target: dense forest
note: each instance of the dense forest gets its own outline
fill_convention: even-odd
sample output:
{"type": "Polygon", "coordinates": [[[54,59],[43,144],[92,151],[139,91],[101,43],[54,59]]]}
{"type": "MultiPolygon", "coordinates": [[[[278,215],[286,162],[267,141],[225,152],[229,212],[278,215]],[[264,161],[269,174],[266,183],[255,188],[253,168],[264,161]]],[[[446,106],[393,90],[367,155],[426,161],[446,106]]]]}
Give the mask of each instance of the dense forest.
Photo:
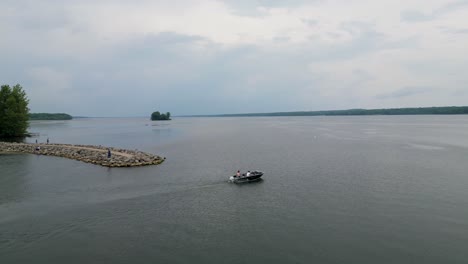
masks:
{"type": "Polygon", "coordinates": [[[160,120],[171,120],[170,117],[171,116],[170,112],[165,113],[167,114],[162,114],[158,111],[154,112],[153,112],[151,116],[151,120],[153,121],[160,120]]]}
{"type": "Polygon", "coordinates": [[[62,113],[30,113],[29,115],[29,119],[32,120],[71,120],[72,118],[72,116],[68,114],[62,113]]]}
{"type": "Polygon", "coordinates": [[[410,108],[402,108],[380,109],[357,109],[341,110],[319,111],[307,111],[285,112],[261,113],[233,114],[215,115],[216,116],[234,117],[247,116],[334,116],[369,115],[445,115],[468,114],[468,106],[452,106],[450,107],[432,107],[410,108]]]}

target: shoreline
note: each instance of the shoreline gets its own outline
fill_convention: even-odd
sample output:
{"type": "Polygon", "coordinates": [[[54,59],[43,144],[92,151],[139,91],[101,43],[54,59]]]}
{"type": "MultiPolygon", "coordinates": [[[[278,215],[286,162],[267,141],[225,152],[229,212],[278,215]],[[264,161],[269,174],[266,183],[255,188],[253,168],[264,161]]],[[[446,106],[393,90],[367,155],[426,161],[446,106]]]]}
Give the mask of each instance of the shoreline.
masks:
{"type": "Polygon", "coordinates": [[[30,154],[52,156],[67,158],[106,167],[132,167],[154,165],[161,164],[166,158],[143,152],[102,146],[62,144],[28,143],[20,143],[0,142],[0,154],[30,154]],[[108,149],[111,153],[111,157],[108,159],[108,149]]]}

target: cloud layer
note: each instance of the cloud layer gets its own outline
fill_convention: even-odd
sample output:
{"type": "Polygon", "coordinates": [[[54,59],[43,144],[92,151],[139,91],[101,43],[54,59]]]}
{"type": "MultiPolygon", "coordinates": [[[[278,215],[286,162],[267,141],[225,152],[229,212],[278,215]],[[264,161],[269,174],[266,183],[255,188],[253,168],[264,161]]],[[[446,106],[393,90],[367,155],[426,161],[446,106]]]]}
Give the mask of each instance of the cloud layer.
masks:
{"type": "Polygon", "coordinates": [[[415,0],[411,1],[351,1],[337,0],[243,1],[185,0],[165,1],[109,1],[72,0],[18,1],[0,1],[0,33],[3,37],[0,43],[0,83],[22,84],[29,96],[31,110],[35,112],[66,112],[76,115],[103,116],[128,116],[147,115],[155,110],[170,111],[174,115],[314,110],[419,106],[467,105],[468,99],[468,54],[465,49],[468,45],[468,1],[415,0]]]}

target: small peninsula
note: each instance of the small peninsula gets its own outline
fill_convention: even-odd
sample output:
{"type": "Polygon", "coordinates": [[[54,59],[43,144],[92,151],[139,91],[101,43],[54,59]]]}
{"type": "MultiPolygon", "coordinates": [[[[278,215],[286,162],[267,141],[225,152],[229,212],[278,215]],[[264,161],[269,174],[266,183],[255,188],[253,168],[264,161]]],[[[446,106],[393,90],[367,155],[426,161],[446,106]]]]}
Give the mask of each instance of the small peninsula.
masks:
{"type": "Polygon", "coordinates": [[[18,143],[0,142],[0,153],[24,153],[40,155],[54,156],[77,160],[107,167],[131,167],[153,165],[157,165],[163,162],[165,158],[155,155],[143,152],[102,146],[82,145],[60,144],[48,144],[18,143]]]}
{"type": "Polygon", "coordinates": [[[70,120],[74,118],[70,115],[65,113],[30,113],[29,116],[29,120],[70,120]]]}

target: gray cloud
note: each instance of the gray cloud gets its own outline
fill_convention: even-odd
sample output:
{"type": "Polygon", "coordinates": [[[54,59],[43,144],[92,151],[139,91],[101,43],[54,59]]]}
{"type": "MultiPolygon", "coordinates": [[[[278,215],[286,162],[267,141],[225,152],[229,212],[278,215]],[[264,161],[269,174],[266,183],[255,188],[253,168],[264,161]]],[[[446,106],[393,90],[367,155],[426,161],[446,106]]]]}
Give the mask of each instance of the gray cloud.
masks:
{"type": "Polygon", "coordinates": [[[233,8],[235,13],[240,15],[251,16],[260,16],[264,15],[257,9],[262,7],[267,8],[291,8],[309,4],[323,3],[326,0],[221,0],[233,8]]]}
{"type": "Polygon", "coordinates": [[[468,0],[460,0],[462,1],[457,1],[446,4],[434,10],[428,14],[415,10],[406,10],[401,13],[401,20],[407,22],[421,22],[430,21],[438,18],[439,17],[458,10],[468,7],[468,0]]]}
{"type": "Polygon", "coordinates": [[[437,17],[433,14],[425,14],[419,11],[412,10],[408,10],[401,13],[401,20],[407,22],[420,22],[429,21],[434,19],[437,17]]]}
{"type": "Polygon", "coordinates": [[[453,29],[446,28],[442,29],[442,32],[452,34],[468,34],[468,28],[460,29],[453,29]]]}
{"type": "Polygon", "coordinates": [[[466,29],[459,29],[452,32],[452,33],[457,34],[468,34],[468,28],[466,29]]]}
{"type": "Polygon", "coordinates": [[[329,33],[334,38],[338,38],[345,34],[352,36],[349,41],[342,43],[321,47],[306,47],[300,49],[301,55],[312,61],[328,61],[350,59],[367,54],[385,50],[413,47],[417,46],[418,39],[414,38],[411,38],[396,42],[389,40],[385,34],[377,31],[374,29],[374,25],[370,23],[364,23],[359,21],[343,22],[340,27],[341,31],[329,33]]]}
{"type": "MultiPolygon", "coordinates": [[[[225,113],[243,111],[267,111],[271,109],[286,111],[297,109],[297,101],[301,99],[308,109],[311,105],[330,107],[317,98],[304,102],[301,93],[306,90],[311,92],[321,86],[315,77],[308,72],[306,65],[311,62],[348,59],[385,48],[385,39],[383,35],[372,30],[371,26],[353,22],[342,25],[346,32],[352,35],[352,41],[343,45],[327,46],[290,46],[293,52],[285,50],[274,50],[270,51],[254,45],[245,45],[235,48],[227,49],[201,36],[191,36],[168,32],[144,35],[135,35],[133,38],[104,46],[100,52],[91,57],[65,57],[59,54],[45,57],[40,54],[14,54],[11,58],[15,63],[7,80],[19,80],[30,91],[32,111],[47,111],[52,103],[55,109],[64,109],[78,115],[128,115],[130,106],[133,115],[142,115],[156,107],[169,109],[176,114],[193,114],[225,113]],[[63,98],[58,103],[54,103],[57,97],[63,98]],[[47,73],[43,78],[38,78],[42,73],[47,73]],[[46,89],[55,85],[58,89],[46,89]]],[[[276,41],[288,42],[288,38],[281,38],[276,41]]],[[[4,71],[3,76],[9,75],[4,71]]]]}
{"type": "Polygon", "coordinates": [[[301,19],[301,23],[302,22],[307,25],[311,27],[314,27],[318,25],[319,23],[320,22],[316,19],[301,19]]]}
{"type": "Polygon", "coordinates": [[[467,8],[468,6],[468,1],[466,0],[460,0],[458,1],[453,1],[444,5],[440,8],[435,10],[434,13],[435,16],[443,15],[452,12],[457,11],[463,8],[467,8]]]}
{"type": "MultiPolygon", "coordinates": [[[[229,10],[225,17],[241,24],[273,26],[263,37],[262,26],[252,31],[245,25],[243,31],[255,37],[246,42],[237,41],[233,36],[237,28],[210,27],[214,22],[208,17],[203,23],[192,25],[198,21],[186,20],[188,31],[177,26],[177,20],[152,20],[150,16],[139,21],[141,9],[129,10],[130,17],[115,17],[112,12],[104,20],[92,13],[100,8],[125,11],[127,7],[141,7],[129,1],[66,1],[51,0],[38,2],[32,1],[1,1],[0,9],[12,11],[0,13],[0,32],[6,41],[0,41],[0,56],[5,63],[0,64],[0,83],[23,84],[30,98],[32,112],[68,112],[75,115],[102,116],[144,116],[158,108],[177,114],[200,114],[360,108],[388,103],[393,99],[402,104],[434,104],[440,98],[433,95],[431,100],[411,100],[413,95],[432,95],[432,88],[419,85],[435,80],[434,88],[450,83],[452,91],[462,91],[455,100],[450,91],[446,92],[453,102],[466,102],[468,94],[464,93],[466,55],[462,45],[448,48],[438,42],[432,43],[409,28],[403,34],[381,27],[378,20],[361,17],[344,21],[338,16],[315,17],[313,13],[290,17],[294,8],[311,2],[301,1],[258,1],[230,2],[233,11],[229,10]],[[273,17],[237,17],[237,10],[256,12],[258,6],[291,8],[277,20],[273,17]],[[388,90],[388,86],[401,87],[406,84],[410,86],[390,93],[381,93],[375,98],[376,89],[388,90]],[[290,30],[274,30],[291,19],[299,23],[293,23],[290,30]],[[133,23],[146,29],[124,28],[133,23]],[[220,42],[216,37],[226,33],[227,37],[220,42]],[[442,63],[440,58],[432,56],[448,56],[442,63]],[[395,80],[388,81],[387,76],[395,76],[395,80]],[[114,25],[118,20],[126,23],[114,25]],[[425,49],[419,49],[423,42],[425,49]]],[[[167,17],[183,20],[176,11],[188,1],[177,1],[177,8],[169,9],[167,17]]],[[[467,43],[462,31],[454,37],[460,43],[467,43]]],[[[155,1],[141,1],[140,5],[153,4],[155,1]]],[[[448,6],[445,12],[456,7],[448,6]]]]}
{"type": "Polygon", "coordinates": [[[465,96],[468,95],[468,87],[464,87],[466,88],[455,89],[457,90],[453,91],[452,95],[457,97],[461,96],[465,96]]]}
{"type": "Polygon", "coordinates": [[[392,92],[388,93],[381,94],[376,96],[377,99],[396,99],[400,98],[413,96],[431,92],[434,89],[431,87],[405,87],[400,89],[399,89],[392,92]]]}

